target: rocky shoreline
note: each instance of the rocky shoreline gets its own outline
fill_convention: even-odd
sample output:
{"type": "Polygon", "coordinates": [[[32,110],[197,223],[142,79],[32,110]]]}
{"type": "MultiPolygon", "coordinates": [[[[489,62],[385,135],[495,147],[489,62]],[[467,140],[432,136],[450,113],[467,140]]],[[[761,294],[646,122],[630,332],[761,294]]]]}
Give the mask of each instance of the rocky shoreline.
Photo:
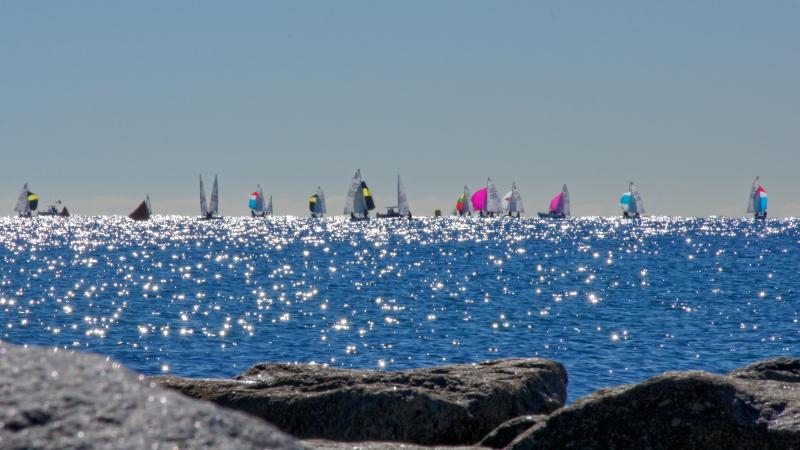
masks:
{"type": "Polygon", "coordinates": [[[541,359],[514,359],[395,372],[344,370],[315,365],[258,364],[233,379],[192,379],[169,376],[146,378],[103,356],[1,343],[0,356],[0,448],[20,449],[95,448],[301,449],[305,448],[378,450],[394,448],[498,448],[521,449],[577,448],[622,448],[787,449],[800,448],[800,359],[778,358],[753,364],[723,376],[702,372],[668,372],[640,383],[599,390],[566,406],[567,372],[560,363],[541,359]]]}

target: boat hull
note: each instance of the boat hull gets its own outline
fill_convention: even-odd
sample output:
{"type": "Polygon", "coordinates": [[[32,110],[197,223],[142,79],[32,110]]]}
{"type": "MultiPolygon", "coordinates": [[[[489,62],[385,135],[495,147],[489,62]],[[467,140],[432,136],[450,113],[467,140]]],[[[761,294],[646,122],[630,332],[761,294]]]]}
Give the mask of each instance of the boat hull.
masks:
{"type": "Polygon", "coordinates": [[[559,214],[553,213],[547,212],[549,213],[538,212],[538,217],[544,219],[565,219],[567,215],[563,214],[559,214]]]}

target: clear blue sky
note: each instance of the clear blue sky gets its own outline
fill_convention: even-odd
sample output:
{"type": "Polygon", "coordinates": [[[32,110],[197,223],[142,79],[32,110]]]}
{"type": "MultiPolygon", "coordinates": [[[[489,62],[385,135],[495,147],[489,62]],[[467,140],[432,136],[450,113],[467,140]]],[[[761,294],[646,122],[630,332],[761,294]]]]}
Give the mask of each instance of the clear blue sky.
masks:
{"type": "Polygon", "coordinates": [[[352,172],[360,167],[380,206],[394,204],[394,174],[402,174],[414,212],[428,215],[437,207],[449,212],[463,183],[475,189],[490,175],[504,192],[516,180],[529,213],[542,209],[565,181],[571,188],[575,215],[618,214],[617,201],[630,178],[639,184],[650,214],[687,215],[744,215],[746,195],[755,174],[763,178],[774,216],[800,215],[800,1],[711,1],[707,2],[361,1],[165,1],[5,1],[0,4],[0,214],[10,214],[19,188],[26,180],[45,203],[61,198],[79,214],[128,213],[148,192],[158,213],[198,214],[197,174],[220,174],[222,215],[245,214],[248,194],[259,182],[275,199],[276,213],[305,214],[307,198],[320,183],[326,191],[330,210],[338,213],[352,172]]]}

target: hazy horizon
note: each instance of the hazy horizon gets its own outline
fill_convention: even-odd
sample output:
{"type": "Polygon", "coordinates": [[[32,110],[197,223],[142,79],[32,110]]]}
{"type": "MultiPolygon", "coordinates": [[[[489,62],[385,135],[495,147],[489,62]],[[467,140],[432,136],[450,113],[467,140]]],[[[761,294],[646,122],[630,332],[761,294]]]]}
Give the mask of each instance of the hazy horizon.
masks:
{"type": "Polygon", "coordinates": [[[157,214],[199,214],[197,176],[202,173],[208,190],[215,173],[219,175],[222,216],[246,215],[248,196],[259,183],[267,195],[274,195],[275,214],[307,215],[307,200],[320,184],[327,195],[329,214],[338,215],[353,171],[360,167],[380,209],[395,204],[396,173],[401,174],[414,215],[450,214],[464,183],[475,191],[490,176],[502,193],[516,181],[529,216],[544,208],[565,182],[571,188],[573,216],[619,215],[618,198],[632,179],[640,187],[649,215],[690,216],[745,216],[747,191],[757,174],[770,195],[770,217],[800,216],[800,182],[795,169],[800,161],[800,2],[697,4],[690,2],[652,4],[630,1],[609,3],[493,2],[462,1],[379,3],[365,1],[325,2],[102,2],[8,1],[0,9],[0,150],[0,215],[10,215],[23,182],[41,197],[41,208],[60,198],[76,215],[127,214],[149,193],[157,214]]]}

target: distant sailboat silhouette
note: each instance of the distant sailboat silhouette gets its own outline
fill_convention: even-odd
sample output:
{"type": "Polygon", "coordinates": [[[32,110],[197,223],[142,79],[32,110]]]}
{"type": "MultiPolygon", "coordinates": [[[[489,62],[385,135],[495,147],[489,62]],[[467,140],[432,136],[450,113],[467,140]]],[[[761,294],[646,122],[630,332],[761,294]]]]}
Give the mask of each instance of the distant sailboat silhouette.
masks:
{"type": "Polygon", "coordinates": [[[538,215],[541,218],[553,218],[557,219],[566,218],[571,215],[570,196],[566,184],[564,184],[561,192],[552,199],[549,205],[549,211],[546,213],[539,212],[538,215]]]}
{"type": "Polygon", "coordinates": [[[753,183],[748,200],[748,205],[747,212],[750,214],[754,214],[755,221],[762,220],[766,220],[767,216],[768,197],[765,189],[760,184],[760,177],[757,176],[753,183]]]}
{"type": "Polygon", "coordinates": [[[312,195],[309,199],[309,209],[311,213],[311,217],[315,218],[319,218],[324,216],[327,212],[324,193],[319,185],[316,193],[312,195]]]}
{"type": "Polygon", "coordinates": [[[479,212],[482,217],[488,216],[490,217],[502,214],[503,212],[498,192],[491,178],[487,178],[487,186],[484,188],[477,191],[473,194],[471,199],[474,210],[479,212]]]}
{"type": "Polygon", "coordinates": [[[404,187],[398,173],[397,178],[397,207],[387,207],[387,213],[383,214],[378,213],[376,216],[379,218],[412,218],[409,205],[404,187]]]}
{"type": "Polygon", "coordinates": [[[152,215],[152,208],[151,208],[149,195],[147,195],[145,200],[142,201],[137,207],[128,217],[135,221],[145,221],[150,219],[152,215]]]}
{"type": "Polygon", "coordinates": [[[369,211],[375,209],[375,204],[371,193],[368,188],[366,182],[362,181],[360,169],[358,169],[351,180],[350,187],[347,194],[344,211],[344,214],[349,214],[352,220],[367,220],[369,211]]]}
{"type": "Polygon", "coordinates": [[[473,210],[470,191],[466,184],[464,186],[461,195],[458,197],[455,210],[459,216],[470,215],[472,214],[473,210]]]}
{"type": "Polygon", "coordinates": [[[512,182],[512,190],[507,193],[503,198],[503,208],[508,216],[519,218],[524,211],[524,208],[521,196],[516,186],[515,182],[512,182]]]}
{"type": "Polygon", "coordinates": [[[38,214],[40,216],[65,217],[69,217],[70,213],[65,205],[59,199],[54,205],[50,205],[45,211],[39,211],[38,214]]]}
{"type": "Polygon", "coordinates": [[[265,206],[264,201],[264,195],[260,185],[257,185],[257,190],[252,193],[249,200],[248,205],[251,211],[251,215],[254,217],[263,217],[267,215],[265,206]]]}
{"type": "Polygon", "coordinates": [[[207,205],[205,191],[201,175],[199,179],[200,193],[200,197],[201,219],[208,220],[221,218],[219,215],[219,207],[218,184],[217,174],[215,176],[212,189],[210,202],[207,205]]]}
{"type": "Polygon", "coordinates": [[[628,218],[639,219],[645,212],[643,201],[636,185],[632,182],[630,182],[628,191],[622,194],[620,201],[620,207],[623,212],[623,218],[628,218]]]}
{"type": "Polygon", "coordinates": [[[16,204],[14,210],[18,212],[19,217],[32,217],[38,206],[39,197],[28,189],[28,184],[25,183],[20,193],[16,204]]]}

